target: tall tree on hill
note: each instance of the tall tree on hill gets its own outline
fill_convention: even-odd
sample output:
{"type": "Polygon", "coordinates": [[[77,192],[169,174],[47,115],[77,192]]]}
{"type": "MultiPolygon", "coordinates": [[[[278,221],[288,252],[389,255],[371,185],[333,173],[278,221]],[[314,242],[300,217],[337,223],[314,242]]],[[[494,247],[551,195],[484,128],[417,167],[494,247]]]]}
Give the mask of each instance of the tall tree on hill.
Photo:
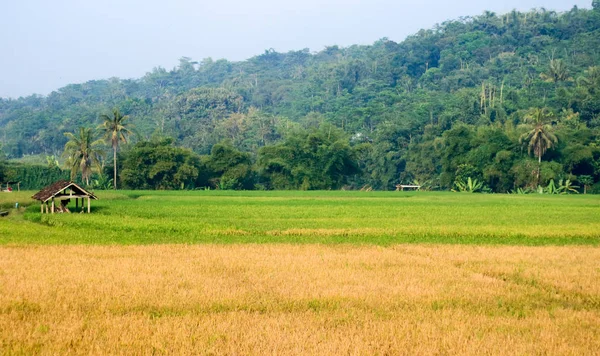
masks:
{"type": "Polygon", "coordinates": [[[541,78],[547,81],[557,83],[563,81],[565,81],[569,79],[568,69],[566,64],[563,60],[557,59],[551,59],[547,72],[541,74],[541,78]]]}
{"type": "Polygon", "coordinates": [[[121,114],[117,108],[114,108],[112,117],[104,114],[99,117],[103,122],[98,128],[104,132],[104,139],[111,144],[113,151],[114,174],[113,179],[114,189],[117,190],[117,152],[120,142],[127,143],[127,138],[131,133],[131,132],[128,126],[125,122],[129,117],[121,114]]]}
{"type": "Polygon", "coordinates": [[[102,155],[102,151],[100,147],[102,144],[102,140],[94,140],[94,133],[92,129],[81,127],[78,133],[72,133],[68,132],[63,134],[68,138],[62,157],[66,158],[65,165],[71,170],[71,179],[72,181],[80,170],[82,178],[89,186],[89,179],[94,169],[100,167],[100,158],[102,155]]]}
{"type": "Polygon", "coordinates": [[[538,159],[538,168],[536,178],[536,184],[539,184],[541,165],[541,160],[546,151],[554,146],[559,141],[552,131],[551,120],[554,114],[546,108],[532,108],[525,118],[525,122],[532,126],[529,131],[521,135],[520,140],[521,143],[527,143],[529,153],[533,152],[538,159]]]}

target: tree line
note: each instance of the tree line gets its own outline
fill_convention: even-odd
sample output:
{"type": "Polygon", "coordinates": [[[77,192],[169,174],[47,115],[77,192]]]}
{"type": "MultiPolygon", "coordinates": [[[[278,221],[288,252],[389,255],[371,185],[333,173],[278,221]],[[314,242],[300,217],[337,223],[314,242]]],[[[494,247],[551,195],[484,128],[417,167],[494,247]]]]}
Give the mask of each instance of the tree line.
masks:
{"type": "MultiPolygon", "coordinates": [[[[132,132],[126,123],[128,118],[115,109],[112,116],[100,115],[102,122],[95,131],[91,128],[80,128],[77,133],[64,133],[68,138],[63,157],[73,179],[79,175],[88,186],[94,172],[102,179],[96,180],[100,188],[106,188],[110,182],[106,177],[113,175],[112,188],[116,189],[118,183],[128,189],[314,189],[392,189],[398,180],[420,186],[424,189],[441,190],[504,192],[578,192],[575,182],[580,182],[584,192],[595,182],[592,175],[573,175],[574,168],[595,170],[595,156],[600,150],[592,145],[581,144],[579,136],[593,137],[573,112],[564,112],[558,116],[546,108],[533,108],[524,113],[522,124],[497,126],[456,125],[433,139],[416,142],[406,142],[404,154],[395,156],[396,149],[387,146],[384,152],[375,151],[384,137],[369,138],[358,135],[351,136],[333,125],[326,123],[307,128],[298,126],[287,131],[279,141],[261,147],[256,155],[238,150],[230,137],[214,145],[209,154],[200,155],[187,148],[175,146],[173,138],[157,136],[150,140],[141,140],[118,153],[119,144],[126,144],[128,135],[132,132]],[[107,148],[112,148],[113,157],[112,166],[105,165],[107,148]],[[548,184],[553,188],[558,183],[557,189],[543,189],[548,184]]],[[[397,133],[391,133],[390,137],[399,137],[397,133]]]]}
{"type": "Polygon", "coordinates": [[[118,152],[119,146],[127,143],[127,138],[131,130],[125,123],[127,116],[122,116],[116,108],[112,117],[105,115],[100,117],[105,121],[95,129],[82,127],[74,133],[66,132],[68,138],[63,155],[65,169],[69,169],[71,179],[80,179],[88,186],[95,185],[99,188],[117,188],[117,184],[128,189],[299,189],[340,189],[359,173],[357,149],[352,146],[343,131],[331,125],[324,125],[307,130],[298,128],[275,144],[262,147],[257,157],[237,149],[229,138],[212,146],[210,154],[200,155],[189,149],[176,146],[173,138],[157,136],[149,140],[140,140],[118,152]],[[112,167],[106,164],[108,147],[113,151],[112,167]]]}

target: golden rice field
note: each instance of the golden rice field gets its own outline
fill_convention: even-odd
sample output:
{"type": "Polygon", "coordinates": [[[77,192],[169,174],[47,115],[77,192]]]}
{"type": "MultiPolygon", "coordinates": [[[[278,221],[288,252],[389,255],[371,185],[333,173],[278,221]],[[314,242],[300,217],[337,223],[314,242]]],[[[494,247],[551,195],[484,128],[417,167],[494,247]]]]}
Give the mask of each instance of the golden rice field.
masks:
{"type": "Polygon", "coordinates": [[[589,246],[551,246],[401,245],[239,244],[167,245],[140,246],[50,245],[6,245],[0,248],[0,354],[249,354],[378,355],[403,354],[594,355],[600,351],[600,249],[589,246]]]}

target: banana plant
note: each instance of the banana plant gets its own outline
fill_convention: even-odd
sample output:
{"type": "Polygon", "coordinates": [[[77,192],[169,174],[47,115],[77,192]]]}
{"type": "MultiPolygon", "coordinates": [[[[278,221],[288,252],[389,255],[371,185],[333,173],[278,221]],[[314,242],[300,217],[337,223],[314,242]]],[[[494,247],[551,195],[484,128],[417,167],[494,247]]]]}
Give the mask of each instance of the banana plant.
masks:
{"type": "Polygon", "coordinates": [[[568,194],[572,193],[579,194],[579,191],[577,190],[579,187],[572,184],[572,183],[569,178],[563,182],[562,178],[559,182],[559,186],[558,191],[559,189],[560,194],[568,194]]]}
{"type": "Polygon", "coordinates": [[[99,175],[99,179],[94,179],[93,182],[93,188],[103,190],[109,190],[113,188],[113,179],[109,179],[103,175],[99,175]]]}
{"type": "Polygon", "coordinates": [[[47,155],[46,157],[47,165],[50,168],[60,167],[59,161],[57,160],[55,155],[47,155]]]}
{"type": "Polygon", "coordinates": [[[420,186],[421,187],[417,189],[418,191],[423,190],[430,190],[430,188],[431,184],[429,180],[427,181],[422,182],[416,179],[413,179],[411,182],[412,185],[420,186]]]}
{"type": "Polygon", "coordinates": [[[518,188],[516,189],[511,191],[511,194],[516,194],[520,195],[529,194],[530,192],[530,190],[528,189],[518,188]]]}
{"type": "Polygon", "coordinates": [[[457,192],[463,192],[474,193],[482,190],[483,186],[483,182],[479,182],[477,179],[473,179],[470,177],[468,177],[466,182],[462,181],[455,181],[455,185],[457,189],[458,190],[452,189],[452,191],[457,192]]]}
{"type": "MultiPolygon", "coordinates": [[[[556,185],[553,179],[551,179],[547,186],[547,187],[544,188],[544,193],[549,194],[559,194],[561,190],[560,191],[560,187],[556,185]]],[[[562,183],[562,180],[561,181],[562,183]]]]}

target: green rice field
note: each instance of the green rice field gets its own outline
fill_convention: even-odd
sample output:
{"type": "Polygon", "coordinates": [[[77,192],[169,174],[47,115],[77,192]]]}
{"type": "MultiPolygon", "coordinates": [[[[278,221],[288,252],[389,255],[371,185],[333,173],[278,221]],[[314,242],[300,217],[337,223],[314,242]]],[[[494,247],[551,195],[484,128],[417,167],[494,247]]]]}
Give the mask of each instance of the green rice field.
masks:
{"type": "Polygon", "coordinates": [[[592,195],[495,195],[434,192],[355,192],[333,191],[301,192],[167,191],[120,191],[116,192],[96,192],[100,200],[92,202],[92,214],[40,214],[40,205],[28,198],[35,192],[5,193],[0,195],[0,207],[12,207],[9,217],[0,218],[0,244],[102,244],[243,243],[342,244],[388,245],[407,243],[510,245],[598,245],[600,241],[600,197],[592,195]],[[20,209],[14,209],[14,202],[20,202],[20,209]]]}

